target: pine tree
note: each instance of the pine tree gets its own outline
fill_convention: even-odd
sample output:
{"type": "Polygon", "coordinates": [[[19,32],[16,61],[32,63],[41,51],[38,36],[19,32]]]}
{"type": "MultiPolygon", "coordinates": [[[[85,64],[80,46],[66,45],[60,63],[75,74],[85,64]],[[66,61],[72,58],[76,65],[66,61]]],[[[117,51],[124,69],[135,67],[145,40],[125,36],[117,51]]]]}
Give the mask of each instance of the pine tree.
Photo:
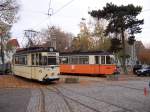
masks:
{"type": "MultiPolygon", "coordinates": [[[[102,10],[94,10],[88,13],[93,17],[99,19],[101,19],[102,18],[107,20],[108,22],[107,29],[106,27],[105,34],[108,35],[114,33],[119,33],[121,36],[122,50],[123,54],[122,59],[122,64],[124,72],[127,73],[126,71],[126,67],[125,62],[126,62],[125,41],[125,34],[124,36],[125,31],[129,31],[127,32],[132,36],[137,33],[140,33],[142,28],[140,28],[140,25],[142,25],[144,21],[142,18],[142,20],[138,20],[137,17],[138,13],[139,15],[142,10],[142,7],[140,6],[135,6],[131,4],[130,4],[126,6],[123,5],[119,6],[115,5],[112,3],[107,3],[105,7],[104,6],[102,10]]],[[[128,38],[131,40],[132,40],[132,38],[128,38]]]]}

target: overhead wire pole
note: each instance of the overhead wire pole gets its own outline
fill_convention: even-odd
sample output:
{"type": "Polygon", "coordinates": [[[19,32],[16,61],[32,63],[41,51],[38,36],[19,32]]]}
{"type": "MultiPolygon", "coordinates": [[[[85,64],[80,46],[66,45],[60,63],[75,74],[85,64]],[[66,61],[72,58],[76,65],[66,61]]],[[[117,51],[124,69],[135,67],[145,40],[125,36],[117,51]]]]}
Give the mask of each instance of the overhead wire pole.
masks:
{"type": "MultiPolygon", "coordinates": [[[[51,0],[50,0],[49,4],[48,15],[50,17],[61,11],[62,9],[66,7],[74,1],[75,0],[72,0],[68,2],[61,7],[57,10],[54,12],[53,13],[53,8],[51,8],[51,0]],[[50,12],[51,10],[51,14],[50,12]]],[[[54,27],[50,28],[50,36],[51,40],[50,45],[54,47],[56,50],[57,48],[57,41],[55,33],[54,35],[55,31],[54,33],[54,28],[52,28],[54,27]]]]}
{"type": "MultiPolygon", "coordinates": [[[[49,1],[49,8],[48,8],[48,13],[46,15],[48,15],[49,16],[33,28],[31,29],[34,29],[35,27],[37,27],[40,25],[44,22],[47,21],[49,18],[50,17],[58,13],[59,12],[70,4],[75,0],[72,0],[68,2],[61,7],[57,10],[54,13],[53,8],[51,8],[52,0],[49,1]]],[[[39,12],[41,14],[41,12],[39,12]]],[[[56,45],[55,43],[54,45],[56,45]]],[[[45,14],[44,14],[45,15],[45,14]]],[[[53,30],[53,29],[52,29],[53,30]]],[[[56,40],[56,39],[55,39],[56,40]]]]}

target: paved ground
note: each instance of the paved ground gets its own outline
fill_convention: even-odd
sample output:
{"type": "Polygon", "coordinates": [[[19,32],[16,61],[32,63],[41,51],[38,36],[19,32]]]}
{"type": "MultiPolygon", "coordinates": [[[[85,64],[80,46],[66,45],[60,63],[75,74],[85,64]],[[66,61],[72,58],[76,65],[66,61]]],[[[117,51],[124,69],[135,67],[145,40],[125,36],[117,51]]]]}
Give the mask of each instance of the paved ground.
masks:
{"type": "Polygon", "coordinates": [[[28,103],[30,99],[31,94],[31,90],[27,89],[11,88],[7,88],[3,89],[0,89],[0,112],[26,112],[26,109],[28,105],[28,103]]]}
{"type": "MultiPolygon", "coordinates": [[[[64,83],[65,79],[69,76],[61,76],[60,82],[44,85],[37,82],[24,79],[16,77],[8,76],[0,76],[0,112],[150,112],[150,89],[148,85],[150,80],[150,77],[143,77],[127,76],[129,77],[124,76],[120,77],[118,81],[109,80],[105,78],[96,77],[74,77],[79,78],[79,83],[64,83]],[[144,94],[144,88],[146,88],[146,94],[144,94]]],[[[74,78],[72,75],[71,78],[74,78]]]]}

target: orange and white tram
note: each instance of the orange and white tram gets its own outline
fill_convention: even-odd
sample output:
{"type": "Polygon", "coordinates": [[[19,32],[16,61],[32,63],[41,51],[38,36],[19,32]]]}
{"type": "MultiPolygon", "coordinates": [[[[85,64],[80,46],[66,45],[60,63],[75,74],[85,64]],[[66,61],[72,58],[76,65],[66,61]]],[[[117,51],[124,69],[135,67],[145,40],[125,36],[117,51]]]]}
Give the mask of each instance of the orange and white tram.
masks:
{"type": "Polygon", "coordinates": [[[58,80],[59,78],[60,71],[59,68],[59,52],[55,51],[53,48],[47,47],[29,47],[31,48],[26,48],[16,51],[16,52],[13,57],[12,68],[14,76],[15,75],[16,75],[30,79],[32,79],[40,81],[51,81],[58,80]]]}
{"type": "Polygon", "coordinates": [[[99,51],[95,52],[88,52],[72,53],[61,53],[60,56],[60,73],[63,74],[82,74],[99,75],[109,75],[113,74],[116,70],[116,68],[115,59],[113,54],[106,52],[99,51]]]}

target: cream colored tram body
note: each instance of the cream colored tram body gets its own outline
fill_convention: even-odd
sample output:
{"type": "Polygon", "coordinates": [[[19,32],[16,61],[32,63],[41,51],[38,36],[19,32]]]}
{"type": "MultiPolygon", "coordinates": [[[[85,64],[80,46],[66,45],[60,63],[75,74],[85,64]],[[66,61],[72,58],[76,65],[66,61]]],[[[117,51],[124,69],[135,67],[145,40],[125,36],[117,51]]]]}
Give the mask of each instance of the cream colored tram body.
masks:
{"type": "Polygon", "coordinates": [[[12,65],[13,72],[15,75],[23,77],[30,79],[32,79],[40,81],[50,81],[59,80],[59,76],[60,72],[58,63],[59,61],[59,53],[52,48],[48,47],[30,47],[32,48],[27,48],[20,50],[16,51],[16,52],[13,57],[13,67],[12,65]]]}

